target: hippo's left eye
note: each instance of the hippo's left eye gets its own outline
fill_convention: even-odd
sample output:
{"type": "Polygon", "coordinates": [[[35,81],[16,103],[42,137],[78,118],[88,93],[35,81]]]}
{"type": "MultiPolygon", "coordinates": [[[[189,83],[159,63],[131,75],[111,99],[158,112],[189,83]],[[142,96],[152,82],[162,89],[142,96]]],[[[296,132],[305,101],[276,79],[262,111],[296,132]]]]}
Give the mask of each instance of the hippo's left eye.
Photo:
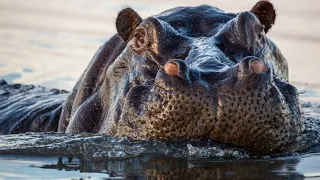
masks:
{"type": "Polygon", "coordinates": [[[189,47],[187,47],[184,49],[185,51],[174,55],[173,58],[174,59],[179,59],[184,60],[189,56],[190,50],[192,48],[189,47]]]}

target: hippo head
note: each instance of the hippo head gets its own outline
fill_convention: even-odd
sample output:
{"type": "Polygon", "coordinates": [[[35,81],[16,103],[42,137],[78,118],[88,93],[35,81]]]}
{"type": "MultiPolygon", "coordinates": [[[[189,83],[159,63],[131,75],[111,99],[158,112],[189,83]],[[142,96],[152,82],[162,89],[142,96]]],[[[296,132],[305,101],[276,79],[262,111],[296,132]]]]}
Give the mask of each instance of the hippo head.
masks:
{"type": "Polygon", "coordinates": [[[136,12],[129,8],[123,9],[118,15],[116,22],[118,34],[112,37],[106,44],[101,47],[77,83],[64,105],[60,117],[58,131],[70,133],[93,132],[105,133],[119,137],[128,136],[137,139],[144,139],[148,138],[165,140],[186,139],[211,139],[227,143],[232,143],[262,153],[271,153],[283,151],[293,142],[303,129],[299,99],[296,88],[288,83],[288,69],[286,61],[278,48],[266,35],[275,22],[276,14],[272,4],[268,1],[259,1],[250,11],[239,13],[227,13],[215,7],[204,5],[196,7],[178,7],[143,20],[136,12]]]}
{"type": "Polygon", "coordinates": [[[296,88],[288,83],[288,69],[286,61],[277,47],[266,35],[275,21],[276,15],[272,4],[267,1],[260,1],[249,11],[236,14],[229,14],[209,6],[202,6],[194,8],[177,8],[144,20],[135,12],[129,8],[122,10],[119,14],[116,22],[118,33],[127,44],[127,46],[119,58],[129,66],[129,87],[125,97],[119,122],[110,132],[117,136],[127,136],[137,139],[144,139],[148,137],[156,139],[198,139],[209,138],[246,147],[252,150],[260,152],[278,152],[283,150],[303,128],[301,116],[300,105],[296,88]]]}

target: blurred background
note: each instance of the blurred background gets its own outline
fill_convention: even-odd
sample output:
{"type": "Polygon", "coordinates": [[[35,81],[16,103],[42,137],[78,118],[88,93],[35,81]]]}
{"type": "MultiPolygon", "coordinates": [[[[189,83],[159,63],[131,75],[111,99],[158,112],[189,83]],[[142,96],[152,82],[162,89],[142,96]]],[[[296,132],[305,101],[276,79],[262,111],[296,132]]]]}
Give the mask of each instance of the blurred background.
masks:
{"type": "MultiPolygon", "coordinates": [[[[40,85],[52,88],[71,89],[85,68],[100,45],[116,32],[115,21],[118,11],[129,6],[136,10],[143,18],[160,13],[165,10],[178,6],[193,6],[207,4],[218,7],[228,12],[239,12],[249,10],[258,0],[241,1],[237,0],[204,0],[200,1],[188,0],[153,1],[145,0],[134,1],[130,0],[119,0],[115,1],[101,0],[53,0],[49,1],[37,0],[0,0],[0,77],[5,79],[9,82],[40,85]]],[[[290,81],[301,91],[308,90],[303,94],[304,98],[313,100],[319,96],[320,82],[319,60],[320,46],[320,2],[316,0],[299,1],[285,0],[273,0],[278,15],[276,23],[268,35],[281,49],[289,64],[290,81]]]]}

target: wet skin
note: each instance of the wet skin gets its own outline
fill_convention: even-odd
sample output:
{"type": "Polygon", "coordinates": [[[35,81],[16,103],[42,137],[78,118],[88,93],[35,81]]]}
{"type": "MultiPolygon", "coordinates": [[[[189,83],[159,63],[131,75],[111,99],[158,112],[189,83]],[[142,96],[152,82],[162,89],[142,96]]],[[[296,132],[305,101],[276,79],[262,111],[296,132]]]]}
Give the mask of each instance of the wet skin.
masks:
{"type": "Polygon", "coordinates": [[[168,140],[181,139],[200,139],[211,138],[218,141],[235,144],[265,154],[287,151],[289,145],[293,143],[303,130],[303,125],[297,89],[288,83],[288,69],[287,62],[277,46],[268,38],[266,34],[275,22],[276,15],[272,4],[267,1],[259,1],[250,11],[239,13],[226,13],[214,7],[204,5],[196,7],[180,7],[169,10],[157,15],[143,20],[136,12],[129,8],[123,9],[118,15],[116,22],[118,33],[111,38],[100,48],[65,101],[54,112],[50,111],[50,115],[40,117],[47,120],[40,126],[49,128],[38,128],[33,122],[37,122],[40,116],[25,117],[26,120],[12,120],[10,116],[0,119],[0,126],[11,126],[0,132],[4,134],[31,131],[37,131],[56,130],[60,132],[73,133],[91,132],[96,133],[105,133],[119,137],[128,136],[137,139],[144,139],[148,138],[168,140]]]}

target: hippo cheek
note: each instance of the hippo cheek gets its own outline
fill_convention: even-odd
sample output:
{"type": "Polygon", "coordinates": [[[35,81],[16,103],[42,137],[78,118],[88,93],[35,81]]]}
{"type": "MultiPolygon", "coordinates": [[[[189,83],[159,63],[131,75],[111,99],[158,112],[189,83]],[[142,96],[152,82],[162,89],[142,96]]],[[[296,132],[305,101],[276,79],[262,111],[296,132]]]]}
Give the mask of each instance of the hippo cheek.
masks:
{"type": "MultiPolygon", "coordinates": [[[[216,87],[217,99],[217,122],[214,129],[211,133],[212,138],[223,142],[227,142],[246,147],[257,152],[270,153],[279,152],[284,149],[287,144],[291,142],[293,137],[300,132],[302,128],[301,123],[301,114],[297,114],[299,106],[298,98],[291,98],[291,101],[287,99],[283,88],[279,87],[271,75],[270,70],[263,73],[255,73],[249,70],[252,68],[260,72],[266,67],[261,67],[260,62],[252,61],[255,63],[243,63],[240,67],[238,71],[237,77],[230,78],[220,85],[216,87]],[[245,64],[251,64],[251,66],[245,66],[245,64]]],[[[296,92],[291,91],[291,96],[296,96],[296,92]]],[[[277,80],[280,83],[285,84],[277,80]]]]}
{"type": "Polygon", "coordinates": [[[139,85],[131,88],[127,94],[125,100],[122,110],[122,113],[119,120],[118,125],[113,128],[110,134],[120,137],[125,136],[131,137],[135,139],[143,139],[147,138],[147,129],[149,129],[150,128],[146,122],[146,119],[141,118],[141,114],[143,113],[144,107],[149,103],[147,103],[151,88],[151,86],[149,85],[143,84],[145,85],[139,85]]]}

